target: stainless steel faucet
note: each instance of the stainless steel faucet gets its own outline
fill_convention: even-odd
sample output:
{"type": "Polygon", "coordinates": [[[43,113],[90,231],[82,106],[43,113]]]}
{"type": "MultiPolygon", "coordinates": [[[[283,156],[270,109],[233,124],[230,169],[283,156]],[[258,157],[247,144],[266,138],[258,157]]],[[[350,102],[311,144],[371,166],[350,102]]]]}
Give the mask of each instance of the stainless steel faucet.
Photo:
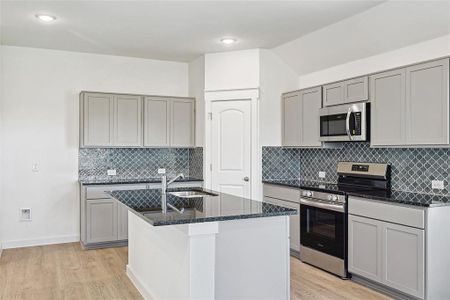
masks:
{"type": "Polygon", "coordinates": [[[179,179],[179,178],[183,179],[185,174],[181,173],[174,178],[168,181],[167,182],[167,177],[166,175],[162,176],[162,194],[166,194],[167,190],[167,187],[175,181],[179,179]]]}
{"type": "Polygon", "coordinates": [[[165,213],[167,213],[167,206],[168,206],[177,211],[183,214],[184,208],[181,212],[172,205],[167,203],[167,197],[166,195],[167,191],[167,187],[175,181],[180,178],[183,179],[185,174],[181,173],[174,178],[168,181],[167,182],[167,177],[166,175],[162,176],[162,186],[161,191],[162,189],[161,202],[162,212],[165,213]]]}

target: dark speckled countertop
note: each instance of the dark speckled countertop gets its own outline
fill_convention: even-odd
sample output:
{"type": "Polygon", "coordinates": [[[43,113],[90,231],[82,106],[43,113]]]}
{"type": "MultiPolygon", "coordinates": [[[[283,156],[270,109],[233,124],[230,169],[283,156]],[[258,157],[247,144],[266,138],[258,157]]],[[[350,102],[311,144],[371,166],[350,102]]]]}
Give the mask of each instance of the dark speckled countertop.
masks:
{"type": "MultiPolygon", "coordinates": [[[[93,179],[79,179],[79,182],[84,185],[96,185],[117,184],[125,184],[148,183],[159,183],[161,182],[161,178],[117,178],[111,177],[113,178],[93,179]]],[[[202,181],[204,180],[202,179],[185,177],[184,179],[180,179],[175,182],[202,181]]]]}
{"type": "Polygon", "coordinates": [[[161,199],[162,195],[160,189],[132,190],[107,192],[110,196],[127,206],[133,212],[151,224],[155,226],[210,222],[277,216],[290,215],[298,214],[297,210],[283,207],[222,193],[196,188],[180,189],[169,189],[166,195],[167,202],[179,209],[183,208],[186,210],[182,214],[168,208],[168,213],[164,214],[161,211],[161,199]],[[182,198],[170,194],[171,191],[179,191],[181,190],[193,190],[204,191],[215,194],[209,196],[190,198],[182,198]]]}
{"type": "Polygon", "coordinates": [[[425,207],[429,207],[446,206],[450,205],[450,196],[414,193],[401,191],[392,190],[387,192],[374,189],[357,189],[339,186],[337,184],[329,183],[316,182],[296,180],[296,179],[289,180],[283,179],[274,179],[272,180],[263,180],[264,183],[279,185],[316,191],[331,192],[345,194],[352,196],[364,198],[376,201],[383,201],[389,203],[395,203],[418,206],[425,207]]]}

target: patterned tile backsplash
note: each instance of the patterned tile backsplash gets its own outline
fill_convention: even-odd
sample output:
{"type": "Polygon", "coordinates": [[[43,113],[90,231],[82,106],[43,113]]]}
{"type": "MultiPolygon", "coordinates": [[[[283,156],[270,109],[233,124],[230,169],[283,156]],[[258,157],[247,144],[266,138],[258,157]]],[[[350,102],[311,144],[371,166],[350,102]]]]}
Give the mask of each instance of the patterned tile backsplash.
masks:
{"type": "Polygon", "coordinates": [[[262,161],[263,179],[297,179],[335,183],[337,179],[336,169],[338,161],[376,162],[392,164],[392,189],[401,191],[445,195],[450,195],[450,175],[449,171],[450,163],[450,148],[370,148],[369,143],[344,143],[342,148],[336,149],[308,149],[273,147],[262,147],[262,161]],[[442,190],[431,189],[431,180],[443,180],[446,188],[442,190]],[[318,177],[318,171],[326,171],[326,178],[322,179],[318,177]]]}
{"type": "Polygon", "coordinates": [[[79,179],[88,180],[94,179],[99,180],[112,178],[106,174],[108,169],[116,169],[117,174],[116,179],[127,179],[158,178],[162,176],[157,173],[158,168],[166,168],[167,176],[172,177],[179,173],[183,173],[187,177],[199,179],[203,179],[203,148],[99,148],[84,148],[79,150],[79,179]]]}

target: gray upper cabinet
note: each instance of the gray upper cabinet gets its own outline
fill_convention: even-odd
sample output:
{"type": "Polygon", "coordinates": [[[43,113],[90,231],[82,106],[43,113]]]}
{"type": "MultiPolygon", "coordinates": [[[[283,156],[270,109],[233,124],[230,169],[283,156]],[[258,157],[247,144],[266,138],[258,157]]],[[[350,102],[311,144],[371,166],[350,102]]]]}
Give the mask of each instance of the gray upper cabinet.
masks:
{"type": "Polygon", "coordinates": [[[81,115],[80,122],[82,125],[80,128],[80,132],[81,144],[85,146],[111,146],[113,142],[113,95],[96,93],[84,93],[81,97],[80,104],[81,102],[81,115]]]}
{"type": "Polygon", "coordinates": [[[114,98],[114,114],[113,112],[114,135],[113,144],[116,146],[142,146],[142,98],[139,96],[117,95],[114,98]]]}
{"type": "Polygon", "coordinates": [[[326,106],[331,106],[345,103],[344,92],[344,82],[337,82],[339,83],[335,83],[324,85],[323,88],[323,105],[326,106]]]}
{"type": "Polygon", "coordinates": [[[370,76],[371,98],[372,107],[371,114],[371,146],[430,146],[449,145],[450,141],[449,126],[449,59],[439,60],[381,73],[370,76]]]}
{"type": "Polygon", "coordinates": [[[170,122],[170,137],[171,146],[180,147],[191,147],[195,146],[195,99],[188,98],[184,99],[179,98],[171,99],[170,122]]]}
{"type": "Polygon", "coordinates": [[[402,145],[406,143],[405,109],[406,101],[405,95],[406,89],[406,84],[405,69],[397,69],[399,70],[390,71],[374,75],[370,77],[371,100],[371,109],[372,113],[371,124],[371,144],[376,146],[391,145],[402,145]]]}
{"type": "Polygon", "coordinates": [[[363,101],[367,101],[369,97],[368,77],[366,76],[361,77],[339,82],[328,84],[323,86],[323,106],[330,106],[348,103],[363,101]]]}
{"type": "Polygon", "coordinates": [[[299,145],[309,147],[320,147],[321,143],[319,139],[320,137],[319,111],[322,105],[322,89],[318,87],[314,88],[300,91],[301,113],[301,141],[299,145]]]}
{"type": "Polygon", "coordinates": [[[406,68],[406,132],[408,144],[427,145],[438,145],[449,144],[449,58],[417,65],[406,68]]]}
{"type": "Polygon", "coordinates": [[[368,76],[363,76],[365,77],[361,77],[345,81],[344,84],[344,99],[345,103],[350,103],[354,102],[365,101],[369,99],[368,76]]]}
{"type": "Polygon", "coordinates": [[[285,94],[282,99],[283,123],[282,130],[283,131],[282,138],[282,142],[283,146],[300,146],[301,138],[300,126],[301,122],[300,109],[300,96],[298,92],[293,93],[285,94]]]}
{"type": "Polygon", "coordinates": [[[152,96],[147,96],[85,92],[81,92],[80,97],[80,147],[195,147],[195,98],[175,98],[152,96]]]}
{"type": "Polygon", "coordinates": [[[322,103],[322,91],[320,86],[315,88],[307,89],[294,92],[283,95],[282,103],[283,119],[282,138],[283,136],[283,146],[320,147],[321,143],[319,140],[320,133],[319,122],[319,113],[322,103]]]}
{"type": "Polygon", "coordinates": [[[154,97],[144,97],[144,146],[170,146],[170,127],[169,119],[170,101],[168,98],[154,97]]]}

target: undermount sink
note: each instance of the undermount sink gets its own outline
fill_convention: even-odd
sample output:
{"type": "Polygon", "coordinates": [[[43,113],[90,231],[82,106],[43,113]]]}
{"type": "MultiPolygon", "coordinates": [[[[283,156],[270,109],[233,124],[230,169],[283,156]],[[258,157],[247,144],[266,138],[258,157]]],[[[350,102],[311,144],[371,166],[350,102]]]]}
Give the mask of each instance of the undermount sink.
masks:
{"type": "Polygon", "coordinates": [[[178,191],[174,192],[169,192],[168,194],[178,197],[185,198],[192,198],[210,196],[218,196],[217,194],[201,191],[178,191]]]}

